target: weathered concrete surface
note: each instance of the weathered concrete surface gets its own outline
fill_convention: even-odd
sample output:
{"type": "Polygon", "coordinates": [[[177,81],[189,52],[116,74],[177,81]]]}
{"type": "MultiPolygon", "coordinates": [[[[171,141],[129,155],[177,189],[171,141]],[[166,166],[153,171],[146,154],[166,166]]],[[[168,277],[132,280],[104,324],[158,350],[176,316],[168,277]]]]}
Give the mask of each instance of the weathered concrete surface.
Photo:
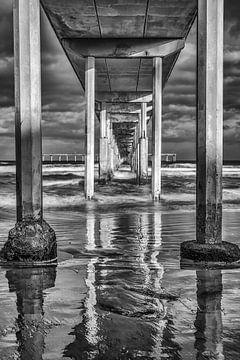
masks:
{"type": "Polygon", "coordinates": [[[139,180],[140,184],[142,184],[146,183],[148,176],[148,139],[146,138],[140,138],[139,141],[139,180]]]}
{"type": "MultiPolygon", "coordinates": [[[[152,62],[147,59],[136,58],[132,59],[109,59],[108,56],[130,56],[133,52],[135,57],[168,55],[178,49],[177,53],[165,57],[163,63],[163,84],[165,84],[179,55],[181,46],[163,50],[159,48],[151,49],[150,42],[156,45],[157,41],[165,42],[170,41],[182,42],[186,37],[190,29],[196,14],[197,0],[182,0],[181,2],[174,0],[149,1],[145,0],[130,3],[125,0],[107,1],[97,0],[93,3],[89,0],[71,0],[67,2],[63,0],[41,0],[42,4],[60,41],[61,42],[82,85],[85,89],[84,74],[84,56],[101,56],[96,62],[97,77],[96,85],[97,91],[96,100],[101,91],[111,92],[152,91],[151,84],[152,62]],[[148,47],[144,46],[136,48],[138,43],[147,43],[148,47]]],[[[101,96],[98,101],[103,100],[101,96]]]]}
{"type": "Polygon", "coordinates": [[[17,202],[17,221],[27,218],[32,218],[37,220],[42,217],[42,150],[41,127],[41,79],[40,56],[40,23],[39,0],[33,0],[31,4],[22,0],[14,0],[14,58],[15,80],[15,126],[16,132],[15,136],[16,142],[16,180],[17,202]]]}
{"type": "Polygon", "coordinates": [[[112,123],[117,123],[128,122],[128,121],[132,123],[133,122],[139,122],[139,114],[130,113],[118,113],[120,114],[115,113],[111,113],[110,112],[109,117],[112,123]]]}
{"type": "Polygon", "coordinates": [[[108,163],[109,159],[108,150],[109,152],[109,146],[108,141],[109,141],[107,137],[103,138],[100,138],[99,141],[99,182],[104,184],[105,183],[109,180],[109,167],[110,167],[108,163]]]}
{"type": "Polygon", "coordinates": [[[198,3],[199,8],[198,13],[198,70],[197,135],[197,208],[196,220],[197,222],[196,233],[198,243],[216,244],[222,242],[222,169],[223,147],[223,9],[223,0],[199,0],[198,3]]]}
{"type": "Polygon", "coordinates": [[[108,91],[104,90],[106,91],[99,91],[96,93],[96,97],[97,101],[104,101],[108,103],[126,103],[128,102],[133,103],[137,103],[148,102],[152,101],[152,93],[150,90],[141,92],[137,91],[110,91],[112,92],[108,91]]]}
{"type": "Polygon", "coordinates": [[[84,57],[107,58],[112,58],[141,57],[141,58],[158,56],[163,57],[176,53],[183,49],[185,45],[185,39],[168,39],[164,38],[156,39],[158,38],[150,39],[123,38],[115,39],[95,39],[73,38],[69,39],[63,39],[62,43],[67,52],[74,52],[79,54],[84,57]]]}
{"type": "Polygon", "coordinates": [[[85,198],[90,201],[94,195],[94,131],[95,109],[95,60],[92,56],[86,59],[86,66],[85,70],[86,84],[86,89],[85,93],[86,99],[86,107],[85,120],[86,124],[85,128],[86,134],[86,145],[85,168],[85,182],[84,186],[85,194],[85,198]]]}
{"type": "Polygon", "coordinates": [[[101,106],[100,119],[100,128],[99,149],[99,182],[105,184],[108,180],[108,170],[109,166],[108,161],[108,147],[107,126],[107,113],[106,104],[102,102],[101,106]]]}
{"type": "Polygon", "coordinates": [[[186,241],[181,244],[181,259],[188,259],[192,260],[197,263],[200,262],[214,262],[219,263],[217,262],[229,263],[237,261],[240,259],[240,250],[238,246],[234,244],[226,242],[225,241],[221,243],[215,244],[207,244],[209,243],[202,244],[195,241],[186,241]]]}
{"type": "Polygon", "coordinates": [[[162,58],[154,58],[153,61],[153,105],[152,128],[152,197],[154,201],[159,201],[161,193],[161,164],[162,142],[162,58]]]}
{"type": "Polygon", "coordinates": [[[147,127],[147,104],[142,102],[141,107],[141,119],[140,117],[141,125],[141,130],[139,142],[139,180],[140,184],[142,184],[146,182],[148,175],[148,148],[147,127]]]}
{"type": "Polygon", "coordinates": [[[124,159],[128,159],[131,154],[133,150],[133,141],[136,124],[135,122],[126,122],[122,123],[113,123],[113,132],[115,136],[121,158],[124,159]]]}
{"type": "MultiPolygon", "coordinates": [[[[118,101],[119,96],[123,92],[121,102],[130,101],[142,102],[141,101],[146,102],[151,101],[147,99],[141,100],[141,97],[152,94],[152,58],[96,58],[96,100],[99,101],[114,102],[118,101]]],[[[80,55],[72,51],[71,50],[68,54],[72,64],[83,87],[85,90],[84,67],[84,58],[80,55]]],[[[163,86],[165,85],[170,75],[179,53],[163,57],[163,86]]]]}
{"type": "Polygon", "coordinates": [[[55,234],[53,230],[42,218],[42,149],[41,126],[41,80],[40,57],[40,5],[39,0],[33,0],[27,3],[23,0],[14,0],[14,49],[15,91],[16,161],[17,220],[17,223],[14,229],[10,230],[8,240],[1,251],[1,261],[32,262],[50,261],[57,258],[57,246],[55,234]]]}
{"type": "Polygon", "coordinates": [[[97,0],[94,3],[89,0],[52,0],[41,0],[45,10],[48,14],[57,33],[60,38],[127,38],[131,37],[138,38],[154,38],[158,37],[165,38],[180,38],[184,37],[192,23],[192,19],[196,11],[197,0],[168,0],[154,0],[150,1],[144,0],[132,1],[120,0],[113,0],[109,1],[97,0]]]}
{"type": "Polygon", "coordinates": [[[8,240],[5,244],[0,254],[0,258],[8,261],[29,263],[50,261],[57,258],[57,246],[55,233],[53,229],[43,220],[26,220],[17,223],[14,228],[10,230],[8,240]]]}
{"type": "Polygon", "coordinates": [[[112,114],[117,113],[117,114],[122,113],[126,114],[127,113],[135,113],[140,112],[140,110],[141,104],[131,103],[107,103],[106,106],[107,112],[112,114]]]}

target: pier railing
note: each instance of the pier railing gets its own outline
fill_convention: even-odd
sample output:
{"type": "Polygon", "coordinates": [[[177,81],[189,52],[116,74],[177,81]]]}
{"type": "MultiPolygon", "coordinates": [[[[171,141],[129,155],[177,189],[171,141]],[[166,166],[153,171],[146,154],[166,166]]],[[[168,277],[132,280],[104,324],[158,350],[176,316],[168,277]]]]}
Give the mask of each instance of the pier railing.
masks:
{"type": "MultiPolygon", "coordinates": [[[[63,153],[59,154],[53,153],[55,154],[43,154],[43,155],[42,159],[43,163],[77,163],[84,164],[85,162],[85,154],[69,153],[63,153]]],[[[172,163],[176,162],[177,158],[176,154],[172,153],[168,153],[166,154],[162,154],[162,162],[171,163],[172,163]]],[[[99,162],[99,155],[95,153],[95,163],[99,162]]],[[[149,161],[151,161],[152,156],[153,155],[149,154],[149,161]]]]}
{"type": "MultiPolygon", "coordinates": [[[[55,162],[64,163],[84,163],[85,161],[85,154],[69,153],[60,153],[58,154],[54,153],[51,154],[43,154],[42,159],[43,163],[57,163],[55,162]]],[[[99,157],[97,153],[95,156],[95,162],[97,162],[99,161],[99,157]]]]}
{"type": "MultiPolygon", "coordinates": [[[[162,154],[161,157],[161,161],[164,163],[175,163],[177,160],[177,155],[174,153],[165,153],[167,154],[162,154]]],[[[152,158],[152,154],[149,154],[148,157],[148,159],[151,163],[152,158]]]]}

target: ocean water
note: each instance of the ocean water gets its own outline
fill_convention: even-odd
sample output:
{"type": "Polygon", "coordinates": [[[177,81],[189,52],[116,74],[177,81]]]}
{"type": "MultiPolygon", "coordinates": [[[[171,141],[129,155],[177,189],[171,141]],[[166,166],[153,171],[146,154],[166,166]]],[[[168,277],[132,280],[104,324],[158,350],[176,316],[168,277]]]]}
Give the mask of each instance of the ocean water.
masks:
{"type": "MultiPolygon", "coordinates": [[[[240,270],[192,270],[180,268],[179,248],[182,241],[195,239],[195,167],[191,164],[175,164],[163,169],[163,196],[160,204],[152,204],[149,184],[139,186],[127,167],[116,173],[112,183],[104,186],[96,184],[96,194],[94,202],[85,202],[83,192],[84,168],[80,165],[44,165],[43,173],[44,185],[44,217],[56,231],[58,243],[58,267],[28,269],[0,268],[0,359],[40,360],[81,359],[127,360],[136,359],[180,359],[187,360],[198,359],[238,360],[240,351],[240,270]]],[[[224,200],[223,225],[224,239],[240,245],[240,166],[224,166],[224,200]]],[[[8,232],[15,222],[15,178],[13,165],[0,166],[0,247],[6,241],[8,232]]]]}

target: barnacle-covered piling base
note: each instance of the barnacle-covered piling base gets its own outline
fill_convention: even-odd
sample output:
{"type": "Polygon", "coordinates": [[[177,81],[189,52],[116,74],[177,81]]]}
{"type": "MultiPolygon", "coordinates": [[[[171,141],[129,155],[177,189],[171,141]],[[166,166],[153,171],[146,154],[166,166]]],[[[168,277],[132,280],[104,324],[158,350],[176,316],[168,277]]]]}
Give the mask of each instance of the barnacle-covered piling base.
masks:
{"type": "Polygon", "coordinates": [[[9,234],[8,239],[0,253],[1,261],[26,263],[27,264],[38,264],[51,263],[57,260],[57,247],[56,236],[54,231],[46,221],[42,220],[36,220],[30,219],[17,222],[14,228],[10,230],[9,234]]]}
{"type": "Polygon", "coordinates": [[[196,262],[215,262],[230,263],[238,261],[240,258],[240,250],[238,246],[234,244],[224,241],[218,244],[201,244],[196,241],[186,241],[181,244],[181,259],[187,259],[192,260],[196,262]]]}

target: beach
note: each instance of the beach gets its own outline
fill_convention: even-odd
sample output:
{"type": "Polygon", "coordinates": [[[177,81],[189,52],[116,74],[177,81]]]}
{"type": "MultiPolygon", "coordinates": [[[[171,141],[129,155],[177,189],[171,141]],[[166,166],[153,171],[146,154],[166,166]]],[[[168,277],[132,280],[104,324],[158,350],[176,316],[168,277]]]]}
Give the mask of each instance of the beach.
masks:
{"type": "MultiPolygon", "coordinates": [[[[95,199],[89,202],[84,199],[83,185],[84,181],[84,169],[83,165],[63,164],[43,165],[43,188],[44,218],[56,231],[58,247],[58,268],[20,269],[0,269],[0,359],[44,359],[48,360],[69,359],[178,359],[237,359],[240,351],[239,332],[240,319],[238,290],[240,286],[239,270],[200,270],[180,269],[179,249],[181,242],[195,239],[195,164],[179,163],[164,167],[162,179],[162,198],[159,204],[151,202],[150,183],[139,186],[127,167],[123,167],[109,184],[99,185],[97,181],[98,170],[96,165],[95,199]]],[[[240,165],[227,165],[223,171],[223,239],[240,245],[239,233],[240,211],[240,165]]],[[[0,247],[6,240],[9,229],[15,225],[15,170],[13,165],[1,164],[0,169],[0,247]]]]}

